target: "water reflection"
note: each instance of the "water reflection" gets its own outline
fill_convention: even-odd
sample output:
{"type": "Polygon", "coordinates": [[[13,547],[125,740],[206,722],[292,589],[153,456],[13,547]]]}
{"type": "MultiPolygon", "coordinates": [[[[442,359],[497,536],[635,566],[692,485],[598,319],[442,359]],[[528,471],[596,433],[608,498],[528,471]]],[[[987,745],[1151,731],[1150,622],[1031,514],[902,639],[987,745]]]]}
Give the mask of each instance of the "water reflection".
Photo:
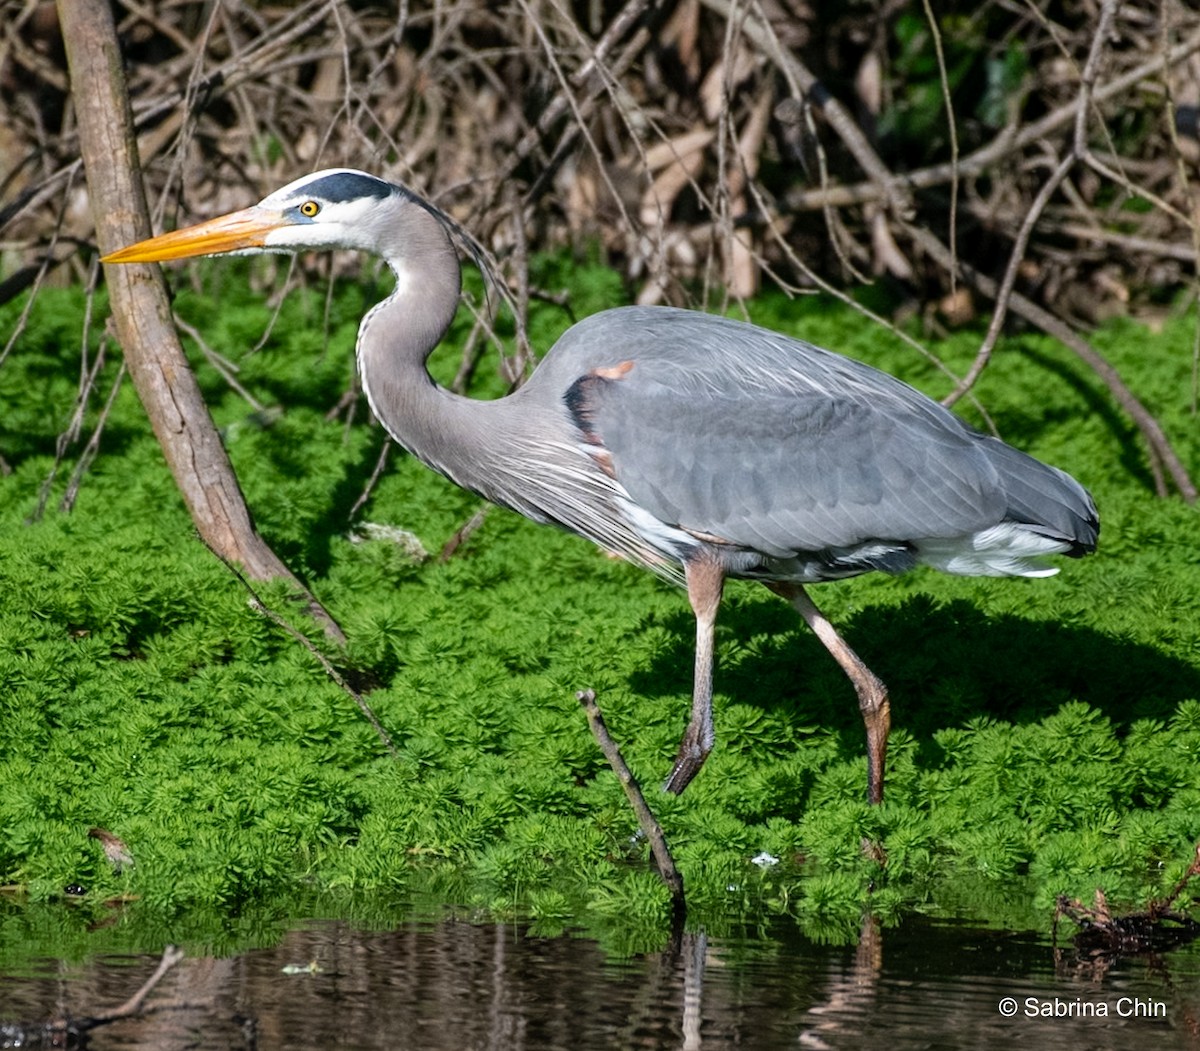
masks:
{"type": "MultiPolygon", "coordinates": [[[[186,958],[154,993],[155,1012],[94,1031],[91,1048],[318,1048],[535,1051],[607,1049],[846,1048],[1010,1048],[1022,1042],[1036,1048],[1200,1048],[1200,952],[1190,947],[1160,961],[1126,960],[1098,968],[1055,956],[1043,939],[915,918],[892,930],[867,920],[856,947],[821,947],[786,929],[739,939],[689,933],[663,952],[615,962],[588,938],[534,938],[518,927],[461,922],[413,923],[389,932],[367,932],[342,922],[312,922],[289,932],[276,947],[227,958],[186,958]]],[[[48,962],[39,978],[0,978],[0,1020],[36,1020],[64,1014],[80,1016],[124,1000],[155,966],[155,958],[108,956],[77,969],[48,962]]]]}

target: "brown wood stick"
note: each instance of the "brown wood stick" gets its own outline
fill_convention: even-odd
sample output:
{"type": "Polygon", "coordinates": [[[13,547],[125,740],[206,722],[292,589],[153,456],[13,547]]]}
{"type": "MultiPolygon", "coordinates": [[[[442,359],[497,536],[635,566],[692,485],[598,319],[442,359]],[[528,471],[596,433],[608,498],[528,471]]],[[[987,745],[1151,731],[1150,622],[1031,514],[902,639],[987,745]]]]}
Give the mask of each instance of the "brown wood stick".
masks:
{"type": "MultiPolygon", "coordinates": [[[[227,561],[240,563],[252,579],[286,578],[303,593],[309,611],[332,639],[344,644],[345,638],[337,624],[295,577],[255,530],[238,481],[180,344],[160,268],[145,264],[104,268],[112,306],[112,322],[130,374],[182,496],[205,543],[227,561]]],[[[111,7],[88,0],[59,0],[58,8],[71,77],[72,91],[98,244],[105,252],[150,236],[150,222],[138,164],[133,122],[111,7]]]]}
{"type": "Polygon", "coordinates": [[[596,695],[592,689],[577,692],[576,697],[583,707],[592,733],[618,779],[637,818],[639,826],[647,838],[661,878],[670,892],[677,917],[681,916],[686,908],[683,877],[676,867],[661,826],[645,799],[639,784],[622,757],[619,747],[611,736],[596,701],[596,695]]]}

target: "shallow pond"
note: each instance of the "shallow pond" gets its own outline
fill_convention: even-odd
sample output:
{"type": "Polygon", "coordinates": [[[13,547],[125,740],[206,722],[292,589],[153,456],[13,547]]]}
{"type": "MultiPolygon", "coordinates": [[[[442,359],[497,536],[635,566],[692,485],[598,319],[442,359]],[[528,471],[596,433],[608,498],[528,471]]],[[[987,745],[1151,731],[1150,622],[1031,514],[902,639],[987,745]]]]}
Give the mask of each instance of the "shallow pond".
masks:
{"type": "MultiPolygon", "coordinates": [[[[780,929],[739,939],[684,934],[677,945],[631,959],[612,959],[592,940],[580,937],[537,938],[520,926],[452,921],[410,923],[390,932],[366,931],[342,922],[314,921],[292,928],[276,946],[225,958],[185,958],[152,993],[149,1013],[92,1030],[90,1048],[219,1049],[513,1049],[670,1048],[674,1049],[886,1047],[890,1050],[942,1048],[1181,1048],[1200,1047],[1200,951],[1192,946],[1163,957],[1089,963],[1037,936],[984,930],[966,924],[915,918],[889,930],[867,922],[857,945],[828,947],[780,929]]],[[[0,1022],[86,1016],[123,1002],[155,968],[157,957],[100,956],[79,967],[45,959],[24,976],[0,975],[0,1022]]]]}

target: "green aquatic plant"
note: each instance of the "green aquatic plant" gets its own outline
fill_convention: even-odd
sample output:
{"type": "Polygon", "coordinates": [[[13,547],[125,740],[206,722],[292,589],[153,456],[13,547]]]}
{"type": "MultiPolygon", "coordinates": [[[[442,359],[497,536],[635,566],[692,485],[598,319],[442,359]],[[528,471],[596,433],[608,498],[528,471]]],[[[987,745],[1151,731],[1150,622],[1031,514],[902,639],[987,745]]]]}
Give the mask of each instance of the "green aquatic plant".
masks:
{"type": "MultiPolygon", "coordinates": [[[[199,907],[235,912],[289,900],[299,890],[397,895],[438,892],[492,912],[644,932],[610,936],[614,945],[640,945],[668,912],[620,787],[590,738],[574,692],[593,688],[636,776],[652,788],[667,772],[690,699],[691,617],[681,593],[577,540],[495,509],[447,562],[434,558],[479,502],[400,454],[374,489],[361,517],[404,533],[358,529],[348,514],[378,459],[380,434],[365,423],[325,419],[348,379],[363,290],[340,286],[329,301],[305,293],[285,298],[277,321],[237,273],[213,267],[176,305],[239,369],[238,379],[269,411],[251,409],[198,353],[195,363],[260,528],[345,628],[349,647],[332,658],[362,690],[398,748],[396,759],[308,651],[249,605],[245,587],[198,543],[131,389],[119,392],[95,463],[70,514],[57,510],[65,470],[52,482],[41,518],[34,517],[78,378],[83,303],[78,292],[43,294],[0,381],[0,560],[0,880],[43,902],[79,885],[90,903],[131,895],[166,924],[199,907]],[[89,828],[119,835],[135,862],[116,872],[89,828]]],[[[1005,438],[1071,470],[1094,490],[1104,520],[1101,552],[1048,580],[964,580],[921,571],[902,578],[866,577],[822,588],[821,604],[893,690],[894,722],[886,803],[865,805],[860,716],[838,668],[781,603],[749,585],[732,585],[718,632],[717,750],[682,798],[650,793],[686,881],[693,914],[714,925],[762,910],[786,911],[817,933],[854,928],[864,906],[887,916],[904,906],[965,908],[963,886],[1050,906],[1059,892],[1088,899],[1096,885],[1134,902],[1173,883],[1200,837],[1200,579],[1193,507],[1153,498],[1134,438],[1089,375],[1046,339],[1021,335],[1003,344],[978,393],[1005,438]]],[[[1190,332],[1182,319],[1152,337],[1123,323],[1096,337],[1177,437],[1186,462],[1200,467],[1196,430],[1185,409],[1190,332]]],[[[862,357],[940,395],[949,381],[918,356],[842,309],[768,296],[753,305],[754,319],[862,357]]],[[[614,275],[543,259],[543,284],[570,280],[580,313],[615,301],[614,275]]],[[[548,304],[530,318],[536,344],[545,347],[570,319],[548,304]]],[[[264,601],[323,645],[282,587],[259,589],[264,601]]],[[[937,348],[953,368],[969,362],[976,338],[964,333],[937,348]]],[[[444,377],[454,373],[465,320],[433,363],[444,377]]],[[[504,379],[484,366],[475,394],[499,395],[504,379]]]]}

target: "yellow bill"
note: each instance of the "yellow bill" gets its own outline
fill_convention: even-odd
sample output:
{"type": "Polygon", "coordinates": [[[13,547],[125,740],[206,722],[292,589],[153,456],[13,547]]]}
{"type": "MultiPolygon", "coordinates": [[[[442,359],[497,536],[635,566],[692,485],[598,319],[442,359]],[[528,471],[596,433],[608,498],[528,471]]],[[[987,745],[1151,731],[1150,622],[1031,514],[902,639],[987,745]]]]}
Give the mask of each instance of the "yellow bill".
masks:
{"type": "Polygon", "coordinates": [[[160,235],[123,248],[101,257],[102,263],[129,263],[161,261],[224,253],[264,247],[269,233],[287,224],[280,213],[254,206],[180,230],[160,235]]]}

